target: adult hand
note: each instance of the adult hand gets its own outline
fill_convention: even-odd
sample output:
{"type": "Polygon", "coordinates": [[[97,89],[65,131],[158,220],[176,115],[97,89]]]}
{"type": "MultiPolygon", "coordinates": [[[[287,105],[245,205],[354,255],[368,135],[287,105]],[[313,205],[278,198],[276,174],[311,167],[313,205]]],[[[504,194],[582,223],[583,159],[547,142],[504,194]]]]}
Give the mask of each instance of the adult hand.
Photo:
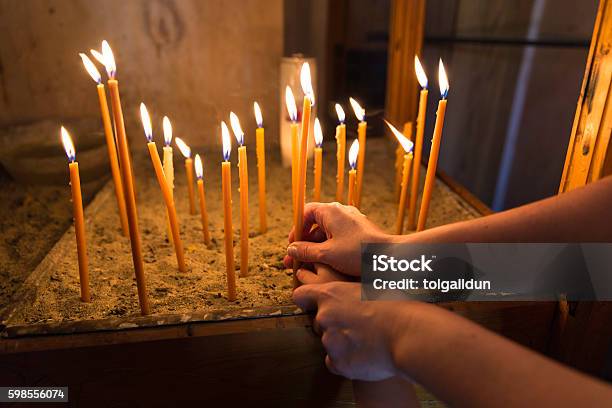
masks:
{"type": "Polygon", "coordinates": [[[314,266],[314,272],[310,270],[303,268],[298,269],[296,276],[300,283],[305,284],[319,284],[338,281],[346,281],[349,279],[347,275],[342,274],[334,270],[327,265],[315,263],[314,266]]]}
{"type": "Polygon", "coordinates": [[[291,268],[294,258],[303,263],[323,263],[344,274],[355,276],[360,276],[360,255],[362,242],[387,242],[389,236],[355,208],[337,203],[309,203],[305,205],[304,218],[304,229],[302,235],[302,241],[294,242],[295,232],[293,228],[289,235],[289,246],[284,261],[286,268],[291,268]]]}

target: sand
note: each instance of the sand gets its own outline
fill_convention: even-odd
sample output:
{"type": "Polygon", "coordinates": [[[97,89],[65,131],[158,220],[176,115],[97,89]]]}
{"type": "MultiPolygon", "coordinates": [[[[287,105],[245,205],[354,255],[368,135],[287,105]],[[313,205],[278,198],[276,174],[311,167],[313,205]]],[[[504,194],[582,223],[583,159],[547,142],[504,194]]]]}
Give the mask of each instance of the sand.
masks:
{"type": "MultiPolygon", "coordinates": [[[[227,310],[291,304],[291,272],[283,268],[282,259],[286,251],[287,235],[291,225],[290,170],[282,168],[276,151],[269,151],[267,164],[268,202],[268,233],[259,235],[256,167],[255,150],[249,146],[250,254],[249,276],[237,279],[237,301],[227,301],[220,177],[220,151],[204,152],[204,173],[211,234],[214,241],[209,249],[204,245],[199,214],[190,216],[183,159],[175,151],[175,197],[187,264],[187,272],[178,272],[173,248],[166,236],[165,208],[149,159],[143,156],[134,158],[140,228],[142,239],[148,292],[153,314],[165,314],[227,310]]],[[[139,315],[139,309],[129,243],[121,234],[112,185],[107,185],[86,209],[88,246],[92,300],[89,304],[80,301],[73,227],[69,229],[39,267],[44,269],[35,300],[16,312],[11,319],[11,324],[26,324],[48,322],[59,322],[139,315]]],[[[362,209],[373,221],[389,232],[393,229],[397,207],[394,197],[394,146],[387,140],[373,139],[368,142],[362,209]]],[[[428,225],[433,226],[476,217],[478,213],[440,182],[434,192],[428,225]]],[[[322,201],[332,201],[335,193],[335,144],[324,145],[322,201]]],[[[238,173],[234,156],[232,169],[233,187],[234,240],[236,265],[240,265],[238,173]]],[[[307,198],[312,196],[310,179],[307,198]]]]}

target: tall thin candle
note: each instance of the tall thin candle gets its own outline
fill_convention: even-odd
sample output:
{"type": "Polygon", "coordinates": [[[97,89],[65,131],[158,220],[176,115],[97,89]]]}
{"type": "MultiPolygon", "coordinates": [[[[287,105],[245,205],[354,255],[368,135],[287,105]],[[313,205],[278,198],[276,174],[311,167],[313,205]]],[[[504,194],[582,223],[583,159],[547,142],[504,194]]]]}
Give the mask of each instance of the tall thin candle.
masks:
{"type": "Polygon", "coordinates": [[[355,139],[351,145],[349,151],[348,158],[350,169],[349,171],[347,204],[351,206],[355,206],[355,198],[356,176],[356,169],[357,159],[359,152],[360,147],[358,139],[355,139]]]}
{"type": "MultiPolygon", "coordinates": [[[[173,150],[171,145],[173,133],[172,125],[168,117],[164,115],[162,122],[164,140],[163,153],[163,170],[166,182],[167,182],[172,199],[174,202],[174,178],[173,155],[173,150]]],[[[172,243],[173,239],[172,228],[168,217],[168,240],[172,243]]]]}
{"type": "Polygon", "coordinates": [[[223,149],[222,174],[222,194],[224,213],[224,235],[226,266],[227,288],[227,296],[229,301],[236,301],[236,283],[233,246],[232,206],[231,175],[231,163],[229,162],[231,151],[231,138],[226,124],[222,120],[221,126],[223,149]]]}
{"type": "Polygon", "coordinates": [[[317,202],[320,201],[321,191],[322,165],[322,151],[323,135],[321,126],[318,118],[315,118],[314,125],[314,137],[315,141],[314,158],[314,180],[313,201],[317,202]]]}
{"type": "Polygon", "coordinates": [[[365,120],[365,111],[355,99],[349,98],[352,107],[356,116],[359,121],[358,128],[359,152],[357,162],[357,174],[355,190],[355,206],[360,209],[364,173],[366,142],[366,134],[367,124],[365,120]]]}
{"type": "Polygon", "coordinates": [[[260,223],[260,233],[264,234],[267,230],[267,219],[266,196],[266,169],[265,146],[265,138],[262,113],[258,103],[254,101],[254,112],[257,124],[256,133],[256,150],[257,158],[258,180],[259,215],[260,223]]]}
{"type": "Polygon", "coordinates": [[[344,173],[346,149],[346,136],[345,113],[341,105],[336,103],[335,108],[338,117],[339,123],[336,128],[337,154],[336,153],[337,163],[336,186],[336,193],[335,197],[336,201],[341,203],[344,202],[344,173]]]}
{"type": "Polygon", "coordinates": [[[240,234],[241,249],[240,256],[241,260],[240,271],[240,275],[244,277],[249,275],[249,239],[248,216],[248,170],[246,146],[244,144],[244,134],[237,116],[232,111],[230,114],[230,123],[235,136],[239,145],[238,150],[239,162],[238,160],[239,176],[240,210],[241,233],[240,234]]]}
{"type": "Polygon", "coordinates": [[[179,149],[179,150],[185,159],[185,168],[186,172],[187,186],[189,202],[190,214],[193,215],[195,214],[195,203],[194,180],[194,162],[191,156],[191,149],[181,138],[177,137],[175,139],[175,143],[179,149]]]}
{"type": "Polygon", "coordinates": [[[412,150],[415,144],[406,137],[388,122],[384,120],[389,127],[405,153],[403,159],[401,185],[396,222],[396,234],[401,235],[403,232],[403,227],[405,215],[407,194],[409,185],[409,179],[413,157],[412,150]]]}
{"type": "Polygon", "coordinates": [[[297,108],[294,96],[291,88],[287,85],[285,92],[285,98],[286,106],[291,122],[290,128],[291,130],[291,144],[292,160],[291,164],[292,184],[292,205],[294,221],[295,224],[296,208],[296,196],[298,181],[299,148],[297,117],[297,108]]]}
{"type": "Polygon", "coordinates": [[[208,224],[208,218],[206,204],[204,185],[203,178],[203,166],[202,161],[199,154],[195,154],[195,171],[197,179],[197,183],[199,198],[200,210],[202,226],[204,242],[206,246],[210,246],[211,242],[209,229],[208,224]]]}

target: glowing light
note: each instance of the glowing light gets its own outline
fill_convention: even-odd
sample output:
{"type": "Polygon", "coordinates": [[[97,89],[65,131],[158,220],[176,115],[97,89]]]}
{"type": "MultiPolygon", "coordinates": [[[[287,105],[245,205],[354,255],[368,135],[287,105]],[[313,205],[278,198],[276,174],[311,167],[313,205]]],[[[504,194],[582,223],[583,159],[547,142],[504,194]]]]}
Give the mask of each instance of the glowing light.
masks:
{"type": "Polygon", "coordinates": [[[297,109],[295,99],[292,90],[290,86],[287,86],[286,89],[285,96],[285,100],[287,109],[290,119],[293,123],[297,121],[297,109]]]}
{"type": "Polygon", "coordinates": [[[257,125],[259,128],[263,127],[263,119],[261,110],[259,104],[256,102],[254,102],[254,113],[257,125]]]}
{"type": "Polygon", "coordinates": [[[411,141],[406,137],[397,129],[386,120],[384,120],[386,124],[387,124],[398,141],[406,153],[410,153],[413,149],[414,143],[411,141]]]}
{"type": "Polygon", "coordinates": [[[359,144],[358,139],[355,139],[351,145],[350,149],[349,150],[348,159],[351,169],[355,169],[356,165],[357,158],[359,151],[359,144]]]}
{"type": "Polygon", "coordinates": [[[95,59],[100,63],[104,65],[105,65],[104,57],[102,53],[94,49],[90,49],[90,52],[95,59]]]}
{"type": "Polygon", "coordinates": [[[344,123],[345,119],[345,113],[341,105],[337,103],[335,105],[335,109],[340,123],[344,123]]]}
{"type": "Polygon", "coordinates": [[[423,68],[419,59],[415,54],[415,60],[414,62],[416,75],[421,88],[426,89],[428,85],[428,79],[423,68]]]}
{"type": "Polygon", "coordinates": [[[306,61],[302,66],[300,74],[300,78],[302,89],[305,95],[305,97],[309,98],[312,106],[316,105],[315,104],[314,93],[312,86],[310,70],[309,64],[306,61]]]}
{"type": "Polygon", "coordinates": [[[199,154],[196,154],[195,157],[194,163],[196,176],[198,179],[202,179],[203,177],[203,168],[202,161],[199,154]]]}
{"type": "Polygon", "coordinates": [[[116,72],[116,65],[114,55],[110,46],[106,40],[102,40],[102,48],[103,62],[106,68],[107,73],[110,78],[115,78],[116,72]]]}
{"type": "Polygon", "coordinates": [[[84,66],[86,70],[94,81],[99,84],[101,83],[101,76],[99,72],[92,61],[91,61],[87,55],[83,53],[78,53],[81,58],[84,66]]]}
{"type": "Polygon", "coordinates": [[[140,103],[140,109],[141,119],[144,131],[146,137],[148,142],[152,142],[152,128],[151,119],[148,111],[144,103],[140,103]]]}
{"type": "Polygon", "coordinates": [[[242,146],[244,143],[244,132],[243,132],[238,118],[236,114],[232,112],[230,112],[230,124],[232,128],[234,134],[239,145],[242,146]]]}
{"type": "Polygon", "coordinates": [[[173,133],[173,129],[170,121],[168,117],[164,116],[162,120],[163,133],[165,146],[170,146],[172,141],[173,133]]]}
{"type": "Polygon", "coordinates": [[[71,138],[67,130],[62,126],[61,127],[61,138],[64,149],[68,158],[70,162],[74,162],[76,154],[75,153],[75,149],[71,138]]]}
{"type": "Polygon", "coordinates": [[[315,143],[317,147],[321,147],[321,146],[323,142],[323,135],[321,126],[318,118],[315,118],[314,125],[314,137],[315,143]]]}
{"type": "Polygon", "coordinates": [[[190,158],[191,156],[191,149],[181,138],[177,137],[175,139],[175,143],[179,149],[182,155],[186,158],[190,158]]]}
{"type": "Polygon", "coordinates": [[[231,138],[228,127],[224,121],[222,121],[221,124],[222,139],[223,151],[223,157],[225,161],[228,161],[230,157],[231,151],[231,138]]]}
{"type": "Polygon", "coordinates": [[[359,121],[364,121],[365,115],[365,111],[355,99],[351,98],[349,98],[350,103],[354,111],[355,115],[359,121]]]}
{"type": "Polygon", "coordinates": [[[440,58],[439,65],[439,80],[440,92],[443,99],[444,99],[448,96],[449,88],[449,83],[448,78],[442,61],[440,58]]]}

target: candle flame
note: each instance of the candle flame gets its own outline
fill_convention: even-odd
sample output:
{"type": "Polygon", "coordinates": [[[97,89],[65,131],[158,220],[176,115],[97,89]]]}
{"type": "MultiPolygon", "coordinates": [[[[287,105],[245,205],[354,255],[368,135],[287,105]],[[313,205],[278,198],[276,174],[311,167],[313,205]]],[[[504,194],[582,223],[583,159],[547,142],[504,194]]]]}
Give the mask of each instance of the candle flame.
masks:
{"type": "Polygon", "coordinates": [[[222,141],[223,149],[223,155],[224,161],[228,161],[230,157],[231,151],[231,138],[228,127],[224,121],[222,121],[221,124],[222,141]]]}
{"type": "Polygon", "coordinates": [[[141,119],[144,131],[146,137],[148,142],[152,142],[152,128],[151,119],[148,111],[145,104],[141,102],[140,107],[140,109],[141,119]]]}
{"type": "Polygon", "coordinates": [[[290,86],[287,86],[286,89],[285,96],[285,100],[287,109],[290,119],[293,123],[297,121],[297,109],[295,99],[292,90],[290,86]]]}
{"type": "Polygon", "coordinates": [[[173,133],[173,129],[170,121],[168,117],[164,116],[162,120],[163,133],[165,146],[170,146],[172,141],[173,133]]]}
{"type": "Polygon", "coordinates": [[[104,65],[105,65],[105,62],[104,57],[101,52],[98,51],[94,49],[90,49],[90,52],[95,59],[100,63],[104,65]]]}
{"type": "Polygon", "coordinates": [[[259,128],[263,127],[263,119],[261,110],[259,104],[256,102],[254,102],[254,113],[257,125],[259,128]]]}
{"type": "Polygon", "coordinates": [[[340,123],[344,123],[345,119],[345,113],[341,105],[337,103],[335,105],[335,109],[340,123]]]}
{"type": "Polygon", "coordinates": [[[175,139],[175,143],[179,149],[181,153],[186,159],[191,157],[191,149],[181,138],[177,137],[175,139]]]}
{"type": "Polygon", "coordinates": [[[415,60],[414,62],[416,75],[419,83],[422,89],[426,89],[428,85],[428,79],[419,59],[415,54],[415,60]]]}
{"type": "Polygon", "coordinates": [[[312,106],[316,105],[315,104],[314,93],[311,79],[310,68],[308,62],[304,62],[302,66],[300,74],[300,79],[303,92],[307,98],[309,98],[312,106]]]}
{"type": "Polygon", "coordinates": [[[315,118],[314,125],[314,133],[315,145],[320,148],[323,142],[323,135],[321,126],[320,122],[318,118],[315,118]]]}
{"type": "Polygon", "coordinates": [[[355,139],[351,145],[349,150],[348,159],[351,169],[355,169],[356,165],[357,158],[359,151],[359,143],[358,139],[355,139]]]}
{"type": "Polygon", "coordinates": [[[101,83],[101,76],[99,72],[92,61],[91,61],[87,55],[83,53],[78,53],[81,58],[84,66],[86,70],[94,81],[99,84],[101,83]]]}
{"type": "Polygon", "coordinates": [[[202,161],[199,154],[196,154],[194,163],[196,176],[198,179],[202,179],[203,177],[203,168],[202,161]]]}
{"type": "Polygon", "coordinates": [[[74,162],[76,157],[74,145],[73,143],[70,135],[63,125],[62,127],[61,125],[61,132],[60,130],[62,143],[67,156],[70,162],[74,162]]]}
{"type": "Polygon", "coordinates": [[[360,122],[364,121],[365,115],[365,111],[356,100],[351,97],[352,98],[349,98],[350,103],[354,111],[355,115],[360,122]]]}
{"type": "Polygon", "coordinates": [[[244,132],[243,132],[238,118],[236,114],[232,112],[230,112],[230,124],[232,128],[234,134],[239,145],[242,146],[244,143],[244,132]]]}
{"type": "Polygon", "coordinates": [[[442,61],[440,58],[439,65],[439,81],[440,91],[442,98],[443,99],[444,99],[448,96],[449,88],[449,83],[448,78],[442,61]]]}
{"type": "Polygon", "coordinates": [[[384,120],[404,150],[407,154],[413,150],[414,143],[411,141],[406,137],[397,129],[386,120],[384,120]]]}
{"type": "Polygon", "coordinates": [[[110,46],[106,40],[102,40],[102,48],[103,62],[106,68],[107,73],[110,78],[115,78],[116,72],[116,65],[114,55],[110,46]]]}

